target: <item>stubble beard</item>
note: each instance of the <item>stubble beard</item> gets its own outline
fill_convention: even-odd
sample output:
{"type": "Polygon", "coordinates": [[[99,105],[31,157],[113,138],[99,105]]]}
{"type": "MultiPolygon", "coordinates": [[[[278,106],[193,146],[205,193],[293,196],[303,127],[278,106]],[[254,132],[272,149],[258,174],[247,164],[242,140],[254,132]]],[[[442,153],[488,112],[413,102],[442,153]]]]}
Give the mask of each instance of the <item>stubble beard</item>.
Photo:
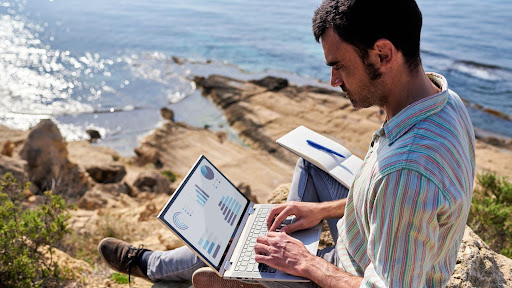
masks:
{"type": "Polygon", "coordinates": [[[365,71],[368,78],[368,84],[358,90],[362,91],[361,92],[360,97],[356,97],[348,91],[344,89],[342,85],[341,89],[345,92],[347,98],[349,99],[352,105],[355,109],[359,109],[368,108],[373,106],[377,106],[382,107],[386,103],[387,97],[385,93],[384,86],[380,80],[382,74],[373,64],[363,60],[363,64],[365,65],[365,71]]]}

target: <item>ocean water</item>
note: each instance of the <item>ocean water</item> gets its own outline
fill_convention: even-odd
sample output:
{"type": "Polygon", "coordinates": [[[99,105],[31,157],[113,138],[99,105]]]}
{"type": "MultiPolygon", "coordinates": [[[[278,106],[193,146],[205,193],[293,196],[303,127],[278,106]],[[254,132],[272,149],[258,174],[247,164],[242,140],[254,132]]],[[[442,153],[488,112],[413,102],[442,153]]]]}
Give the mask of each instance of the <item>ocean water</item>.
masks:
{"type": "MultiPolygon", "coordinates": [[[[295,2],[262,0],[258,1],[228,0],[213,1],[197,0],[146,1],[134,0],[121,1],[103,0],[0,0],[0,124],[25,130],[44,118],[54,118],[67,140],[88,139],[85,129],[97,129],[103,136],[101,144],[111,146],[124,155],[131,155],[138,138],[148,133],[160,124],[159,108],[166,106],[175,111],[177,120],[214,130],[226,130],[235,138],[220,110],[200,94],[192,80],[195,75],[220,74],[242,79],[257,79],[269,74],[289,78],[292,83],[327,85],[330,71],[324,62],[321,46],[315,42],[311,30],[311,16],[321,0],[308,0],[295,2]]],[[[422,57],[425,70],[438,72],[446,76],[451,87],[465,100],[475,127],[512,138],[512,0],[477,1],[473,0],[419,0],[418,4],[423,13],[422,57]]]]}

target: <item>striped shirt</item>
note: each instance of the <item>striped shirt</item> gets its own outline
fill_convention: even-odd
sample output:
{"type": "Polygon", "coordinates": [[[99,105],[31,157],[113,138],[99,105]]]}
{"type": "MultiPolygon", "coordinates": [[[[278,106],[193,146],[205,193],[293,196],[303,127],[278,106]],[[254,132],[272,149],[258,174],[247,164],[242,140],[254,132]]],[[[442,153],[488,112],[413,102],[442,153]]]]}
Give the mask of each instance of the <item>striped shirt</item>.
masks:
{"type": "Polygon", "coordinates": [[[458,249],[462,239],[471,202],[475,169],[474,132],[470,119],[464,105],[458,95],[448,89],[446,79],[439,74],[427,73],[432,82],[443,90],[439,93],[420,100],[406,107],[374,133],[372,144],[357,175],[348,195],[345,215],[338,223],[339,236],[336,246],[339,258],[339,267],[352,274],[364,277],[361,287],[444,287],[453,273],[458,249]]]}

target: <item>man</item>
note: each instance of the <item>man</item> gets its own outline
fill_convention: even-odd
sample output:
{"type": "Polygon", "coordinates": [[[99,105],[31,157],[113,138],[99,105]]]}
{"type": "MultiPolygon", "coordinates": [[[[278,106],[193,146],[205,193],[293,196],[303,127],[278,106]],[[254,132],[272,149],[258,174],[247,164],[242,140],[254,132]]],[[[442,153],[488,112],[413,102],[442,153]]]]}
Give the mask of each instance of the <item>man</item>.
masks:
{"type": "MultiPolygon", "coordinates": [[[[463,103],[455,93],[447,88],[447,81],[442,75],[431,73],[425,74],[421,65],[420,50],[421,13],[414,0],[327,0],[314,12],[313,31],[317,41],[321,43],[327,65],[331,67],[331,85],[341,87],[355,108],[378,106],[385,112],[386,120],[380,129],[375,132],[362,166],[348,194],[332,177],[302,159],[297,164],[289,200],[299,200],[280,205],[272,210],[267,222],[270,231],[274,231],[288,215],[296,215],[297,221],[278,232],[272,232],[259,237],[255,246],[256,260],[289,273],[311,279],[312,283],[260,283],[270,287],[298,287],[318,285],[322,287],[441,287],[446,285],[454,270],[458,248],[462,239],[471,201],[474,176],[474,135],[472,125],[463,103]],[[331,234],[337,239],[335,249],[320,251],[317,256],[309,254],[302,243],[287,235],[296,230],[312,227],[323,219],[330,219],[331,234]],[[333,225],[333,219],[339,219],[337,226],[333,225]]],[[[176,262],[184,263],[182,255],[164,256],[171,252],[162,252],[152,269],[168,269],[172,275],[176,262]]],[[[190,270],[197,269],[193,253],[184,248],[179,253],[187,253],[190,270]]],[[[200,270],[193,278],[212,280],[207,271],[200,270]]],[[[116,246],[112,243],[103,247],[102,255],[115,253],[106,248],[116,246]]],[[[128,249],[126,245],[117,243],[117,247],[128,249]]],[[[159,279],[148,271],[154,281],[159,279]]]]}

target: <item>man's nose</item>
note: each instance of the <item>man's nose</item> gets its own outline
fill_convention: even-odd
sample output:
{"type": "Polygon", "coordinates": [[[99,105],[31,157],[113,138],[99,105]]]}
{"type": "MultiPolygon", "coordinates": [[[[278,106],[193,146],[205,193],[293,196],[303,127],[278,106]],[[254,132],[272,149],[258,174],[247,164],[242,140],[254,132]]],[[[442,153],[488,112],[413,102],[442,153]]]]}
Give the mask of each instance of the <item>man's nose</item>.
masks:
{"type": "Polygon", "coordinates": [[[342,85],[343,83],[342,79],[339,74],[340,73],[336,73],[333,69],[333,71],[331,71],[331,86],[333,87],[337,87],[342,85]]]}

